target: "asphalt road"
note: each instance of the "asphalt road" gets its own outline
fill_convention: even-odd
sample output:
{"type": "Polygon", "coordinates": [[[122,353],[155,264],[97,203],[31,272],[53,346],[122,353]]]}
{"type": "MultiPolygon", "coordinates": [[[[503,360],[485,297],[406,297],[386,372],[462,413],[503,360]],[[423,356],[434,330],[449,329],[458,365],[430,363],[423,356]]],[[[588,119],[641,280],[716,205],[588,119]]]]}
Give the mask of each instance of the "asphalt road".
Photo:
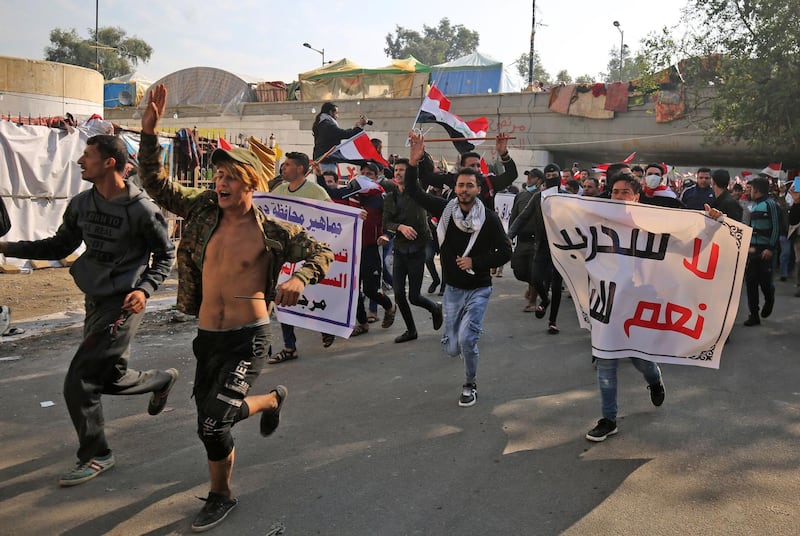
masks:
{"type": "MultiPolygon", "coordinates": [[[[620,433],[597,445],[583,438],[599,417],[599,400],[587,333],[579,330],[571,300],[563,300],[559,336],[547,335],[545,322],[523,312],[522,285],[507,275],[497,281],[482,335],[477,406],[462,409],[456,404],[464,374],[461,361],[442,355],[429,317],[416,307],[420,340],[394,345],[393,338],[403,331],[401,316],[389,331],[373,324],[369,333],[323,350],[319,334],[298,330],[300,360],[266,367],[255,388],[261,393],[280,383],[290,388],[279,429],[267,440],[258,434],[258,419],[237,424],[234,488],[241,502],[214,534],[259,535],[382,535],[719,534],[800,534],[800,448],[800,373],[798,343],[800,304],[790,283],[779,283],[775,313],[759,327],[743,328],[744,301],[720,370],[662,365],[667,391],[663,407],[652,407],[643,378],[628,363],[620,368],[620,433]]],[[[194,322],[171,323],[163,310],[149,315],[133,346],[132,366],[139,369],[177,367],[181,375],[165,412],[155,418],[146,415],[147,396],[104,397],[107,432],[118,463],[114,469],[80,486],[59,489],[56,478],[73,463],[76,441],[62,397],[62,381],[81,334],[76,328],[54,331],[46,327],[29,338],[3,341],[0,368],[1,439],[0,480],[0,535],[186,534],[208,488],[204,450],[197,437],[192,389],[194,322]]]]}

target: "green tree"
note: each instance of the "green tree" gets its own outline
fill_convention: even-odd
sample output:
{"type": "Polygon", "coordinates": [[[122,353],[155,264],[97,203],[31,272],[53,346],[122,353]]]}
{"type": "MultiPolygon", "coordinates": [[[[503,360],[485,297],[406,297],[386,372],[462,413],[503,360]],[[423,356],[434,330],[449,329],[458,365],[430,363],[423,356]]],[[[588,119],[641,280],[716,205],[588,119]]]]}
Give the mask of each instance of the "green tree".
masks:
{"type": "Polygon", "coordinates": [[[687,93],[687,112],[691,118],[711,130],[716,142],[744,141],[754,149],[775,153],[780,148],[786,148],[784,162],[792,158],[791,166],[800,164],[796,148],[800,146],[800,108],[797,104],[800,95],[797,84],[800,74],[800,2],[784,0],[691,0],[684,12],[680,30],[663,29],[648,36],[644,44],[650,72],[656,82],[664,78],[659,72],[672,65],[671,74],[685,81],[687,93]]]}
{"type": "Polygon", "coordinates": [[[601,76],[606,82],[639,80],[646,69],[644,61],[641,55],[634,56],[627,45],[623,46],[622,63],[622,69],[620,72],[620,58],[619,49],[613,48],[609,50],[609,60],[607,66],[607,72],[601,76]]]}
{"type": "MultiPolygon", "coordinates": [[[[538,52],[534,51],[533,74],[532,80],[538,80],[543,87],[549,86],[551,81],[551,77],[547,70],[543,66],[538,52]]],[[[519,74],[525,82],[527,84],[530,65],[530,54],[527,52],[520,55],[520,57],[515,62],[519,74]]]]}
{"type": "Polygon", "coordinates": [[[556,76],[556,83],[564,82],[566,84],[570,84],[573,80],[566,69],[559,71],[556,76]]]}
{"type": "Polygon", "coordinates": [[[595,82],[596,78],[591,75],[587,74],[584,74],[579,76],[575,78],[575,83],[580,84],[591,84],[595,82]]]}
{"type": "Polygon", "coordinates": [[[423,32],[407,29],[397,25],[395,33],[386,34],[386,42],[387,46],[384,50],[387,56],[394,59],[401,59],[412,55],[424,64],[433,65],[444,63],[473,52],[477,49],[479,42],[479,35],[477,31],[472,31],[461,25],[452,26],[448,18],[442,18],[436,27],[423,26],[423,32]]]}
{"type": "Polygon", "coordinates": [[[57,28],[50,32],[50,39],[51,45],[45,48],[45,60],[75,65],[95,69],[102,73],[106,79],[112,79],[132,72],[139,62],[148,62],[154,50],[144,41],[135,37],[128,37],[125,31],[118,27],[100,27],[98,33],[98,38],[96,42],[94,29],[88,29],[90,37],[85,39],[80,37],[74,28],[68,31],[57,28]]]}

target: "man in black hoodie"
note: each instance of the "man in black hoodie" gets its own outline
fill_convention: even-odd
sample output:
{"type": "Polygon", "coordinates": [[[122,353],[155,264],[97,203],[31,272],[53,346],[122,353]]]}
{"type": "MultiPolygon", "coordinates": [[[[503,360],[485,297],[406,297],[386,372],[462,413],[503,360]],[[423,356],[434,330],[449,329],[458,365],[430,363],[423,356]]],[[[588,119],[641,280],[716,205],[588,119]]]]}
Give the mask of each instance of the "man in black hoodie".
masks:
{"type": "Polygon", "coordinates": [[[140,371],[128,368],[129,345],[143,318],[146,301],[168,275],[175,257],[175,248],[169,238],[166,222],[156,204],[133,184],[122,177],[128,157],[123,140],[112,136],[101,135],[90,138],[78,164],[82,169],[82,178],[94,185],[71,199],[65,211],[62,223],[53,237],[34,241],[0,242],[0,254],[18,258],[57,260],[66,257],[84,243],[87,248],[69,270],[79,288],[85,293],[84,341],[73,358],[65,379],[64,394],[67,407],[79,438],[78,463],[59,478],[60,486],[72,486],[82,483],[113,467],[115,460],[106,440],[101,401],[101,394],[126,395],[152,393],[148,408],[148,414],[155,415],[163,410],[170,390],[178,376],[177,369],[140,371]]]}

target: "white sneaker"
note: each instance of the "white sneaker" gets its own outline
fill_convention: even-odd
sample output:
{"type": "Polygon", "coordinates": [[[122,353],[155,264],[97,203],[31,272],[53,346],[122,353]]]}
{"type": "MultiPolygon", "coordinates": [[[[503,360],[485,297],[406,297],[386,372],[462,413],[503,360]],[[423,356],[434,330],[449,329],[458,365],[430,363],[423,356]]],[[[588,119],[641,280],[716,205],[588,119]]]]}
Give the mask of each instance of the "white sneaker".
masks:
{"type": "Polygon", "coordinates": [[[10,326],[10,319],[11,311],[9,306],[0,306],[0,336],[8,330],[10,326]]]}

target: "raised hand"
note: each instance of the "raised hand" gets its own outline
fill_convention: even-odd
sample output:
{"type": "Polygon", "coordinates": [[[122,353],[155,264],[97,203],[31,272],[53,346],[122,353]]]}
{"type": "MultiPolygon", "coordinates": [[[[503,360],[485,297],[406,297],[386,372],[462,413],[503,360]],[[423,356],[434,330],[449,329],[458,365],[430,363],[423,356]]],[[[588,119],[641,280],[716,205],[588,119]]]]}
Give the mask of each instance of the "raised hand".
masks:
{"type": "Polygon", "coordinates": [[[496,139],[496,143],[495,148],[498,155],[504,155],[507,151],[508,142],[509,138],[509,135],[505,133],[498,133],[496,139]]]}
{"type": "Polygon", "coordinates": [[[410,149],[409,150],[409,157],[410,165],[415,166],[423,159],[425,151],[424,140],[423,136],[420,132],[412,130],[409,134],[410,149]]]}
{"type": "Polygon", "coordinates": [[[148,103],[142,115],[142,133],[155,135],[158,122],[165,112],[166,105],[167,91],[163,84],[160,84],[149,92],[149,96],[148,103]]]}

